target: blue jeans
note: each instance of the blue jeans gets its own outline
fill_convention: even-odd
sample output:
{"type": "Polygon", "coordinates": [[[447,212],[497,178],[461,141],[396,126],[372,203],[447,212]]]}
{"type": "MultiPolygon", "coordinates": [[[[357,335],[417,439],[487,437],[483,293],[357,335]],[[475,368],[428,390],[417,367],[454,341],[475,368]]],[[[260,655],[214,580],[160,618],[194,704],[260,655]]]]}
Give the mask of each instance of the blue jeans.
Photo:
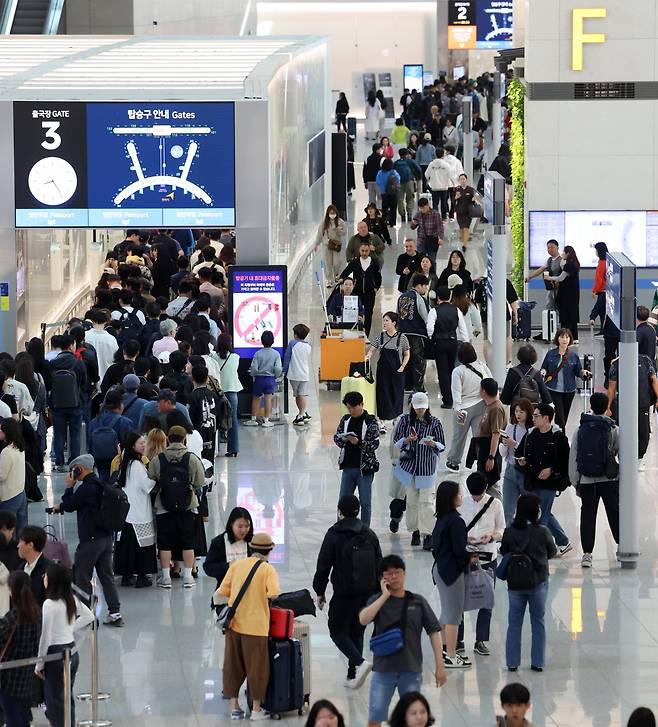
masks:
{"type": "Polygon", "coordinates": [[[551,510],[555,497],[555,491],[542,489],[540,490],[534,490],[534,493],[539,496],[541,503],[541,516],[538,524],[548,527],[556,542],[557,546],[562,547],[566,545],[570,542],[568,537],[562,528],[557,518],[553,515],[551,510]]]}
{"type": "Polygon", "coordinates": [[[232,409],[232,425],[227,434],[227,453],[235,453],[239,452],[239,444],[238,405],[238,392],[225,392],[232,409]]]}
{"type": "Polygon", "coordinates": [[[513,464],[508,463],[505,470],[503,485],[503,506],[506,525],[509,526],[514,516],[517,502],[519,497],[524,491],[524,474],[513,464]]]}
{"type": "Polygon", "coordinates": [[[522,628],[525,614],[526,604],[529,606],[532,636],[531,651],[531,666],[543,667],[545,663],[545,650],[546,640],[544,618],[548,587],[548,579],[530,590],[518,591],[508,590],[509,611],[508,616],[508,626],[506,640],[506,662],[508,667],[516,667],[520,666],[522,628]]]}
{"type": "Polygon", "coordinates": [[[23,527],[28,524],[28,505],[26,493],[24,491],[8,500],[0,502],[0,509],[11,511],[16,517],[16,525],[14,538],[17,539],[23,527]]]}
{"type": "Polygon", "coordinates": [[[0,704],[4,712],[6,723],[9,727],[30,727],[31,719],[31,712],[28,699],[21,699],[8,694],[5,690],[0,690],[0,704]]]}
{"type": "Polygon", "coordinates": [[[348,495],[352,495],[358,487],[358,489],[361,511],[360,519],[366,526],[370,526],[371,514],[371,489],[374,476],[374,473],[362,475],[359,469],[355,468],[342,469],[341,485],[340,487],[339,498],[348,495]]]}
{"type": "Polygon", "coordinates": [[[369,696],[368,721],[381,723],[388,720],[388,710],[396,688],[400,697],[409,692],[421,692],[422,674],[417,672],[373,672],[371,680],[369,696]]]}
{"type": "Polygon", "coordinates": [[[68,430],[69,453],[69,461],[71,461],[80,455],[81,436],[81,431],[83,416],[83,411],[81,407],[73,408],[61,408],[53,410],[53,446],[55,453],[55,465],[62,466],[65,464],[64,459],[64,451],[68,430]]]}

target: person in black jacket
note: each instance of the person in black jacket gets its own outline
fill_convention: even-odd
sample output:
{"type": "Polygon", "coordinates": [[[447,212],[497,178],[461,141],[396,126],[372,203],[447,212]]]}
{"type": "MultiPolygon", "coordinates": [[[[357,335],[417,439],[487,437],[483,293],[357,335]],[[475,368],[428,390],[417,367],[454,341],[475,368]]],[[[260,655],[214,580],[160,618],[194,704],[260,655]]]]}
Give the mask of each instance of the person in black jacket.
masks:
{"type": "Polygon", "coordinates": [[[92,594],[91,580],[94,568],[102,585],[104,596],[108,606],[109,614],[104,624],[114,626],[123,626],[118,593],[114,580],[112,565],[113,543],[113,533],[103,529],[96,524],[96,518],[100,505],[102,485],[95,472],[95,464],[93,456],[86,454],[78,457],[70,463],[70,471],[65,481],[66,489],[62,496],[61,504],[53,508],[54,512],[76,512],[79,544],[76,550],[74,561],[75,585],[87,594],[92,594]],[[74,490],[77,482],[79,486],[74,490]]]}
{"type": "Polygon", "coordinates": [[[218,589],[232,561],[248,557],[248,544],[252,539],[254,531],[251,515],[247,509],[240,507],[235,507],[230,513],[226,523],[226,530],[212,539],[203,567],[207,576],[216,578],[218,589]]]}
{"type": "Polygon", "coordinates": [[[364,185],[368,192],[368,199],[369,203],[375,203],[380,210],[382,205],[381,193],[376,182],[376,177],[381,167],[383,153],[383,149],[380,143],[377,142],[372,145],[372,152],[367,158],[363,167],[363,179],[364,185]]]}
{"type": "Polygon", "coordinates": [[[403,293],[409,289],[409,283],[413,274],[420,270],[420,262],[425,253],[418,252],[416,240],[412,238],[407,238],[404,242],[404,248],[405,252],[398,256],[395,273],[399,276],[398,285],[398,292],[403,293]]]}
{"type": "Polygon", "coordinates": [[[509,671],[516,672],[520,663],[521,653],[521,636],[526,604],[529,608],[532,633],[531,658],[531,667],[533,671],[542,672],[545,661],[545,645],[546,641],[544,621],[545,608],[548,589],[548,560],[556,556],[557,550],[551,534],[546,527],[539,524],[540,508],[540,499],[535,493],[521,494],[517,502],[515,517],[511,525],[504,530],[500,551],[501,555],[525,553],[529,556],[534,567],[536,585],[531,589],[520,591],[508,589],[509,610],[506,643],[506,663],[509,671]]]}
{"type": "Polygon", "coordinates": [[[184,405],[188,405],[193,387],[192,378],[185,371],[185,367],[188,361],[188,357],[181,351],[172,351],[169,360],[170,372],[169,370],[168,378],[176,380],[177,385],[175,389],[176,395],[176,401],[184,405]]]}
{"type": "Polygon", "coordinates": [[[160,328],[160,316],[161,312],[160,305],[156,302],[146,304],[145,312],[147,319],[145,324],[141,329],[139,338],[141,355],[144,356],[150,355],[153,342],[161,337],[160,328]]]}
{"type": "Polygon", "coordinates": [[[350,262],[340,275],[340,284],[348,277],[352,277],[355,285],[354,294],[358,296],[364,305],[364,330],[369,336],[376,296],[382,284],[382,278],[380,268],[377,262],[371,255],[370,244],[364,243],[359,246],[359,257],[350,262]]]}
{"type": "Polygon", "coordinates": [[[434,557],[434,565],[432,571],[441,603],[441,614],[439,620],[442,626],[442,637],[446,647],[444,661],[446,668],[466,668],[472,665],[467,656],[456,653],[458,629],[463,617],[465,591],[464,574],[469,563],[473,556],[466,550],[467,542],[467,533],[466,524],[459,514],[458,509],[462,503],[459,484],[453,481],[444,481],[437,487],[435,512],[437,521],[432,534],[432,550],[434,557]]]}
{"type": "Polygon", "coordinates": [[[539,370],[533,367],[537,360],[537,351],[530,343],[520,347],[517,353],[518,366],[512,367],[508,370],[500,397],[500,402],[511,407],[510,411],[513,411],[516,403],[520,398],[527,398],[534,404],[539,403],[552,404],[552,397],[539,370]],[[536,383],[536,390],[531,396],[529,391],[522,391],[520,386],[522,377],[527,377],[536,383]]]}
{"type": "Polygon", "coordinates": [[[377,574],[382,555],[378,537],[358,517],[360,506],[358,498],[353,495],[345,495],[338,501],[338,521],[326,533],[318,555],[316,571],[313,581],[313,588],[317,596],[319,608],[323,608],[326,601],[325,593],[330,578],[333,588],[333,595],[329,604],[328,622],[331,639],[348,660],[348,671],[345,686],[354,689],[360,687],[372,667],[362,656],[365,627],[359,623],[359,613],[365,606],[369,597],[377,590],[377,574]],[[360,556],[356,561],[355,552],[360,556]]]}
{"type": "Polygon", "coordinates": [[[208,386],[208,368],[202,364],[197,364],[192,367],[192,377],[194,388],[189,398],[189,412],[193,427],[201,434],[203,441],[202,458],[212,463],[215,458],[215,449],[217,426],[218,403],[216,397],[208,386]]]}
{"type": "Polygon", "coordinates": [[[344,92],[340,92],[339,97],[336,104],[335,113],[337,132],[340,132],[342,126],[343,130],[347,133],[347,126],[346,121],[350,108],[346,96],[344,92]]]}
{"type": "Polygon", "coordinates": [[[124,377],[128,374],[134,373],[134,364],[140,353],[140,342],[136,339],[127,339],[121,346],[115,355],[115,362],[110,365],[104,376],[100,386],[100,391],[103,396],[114,386],[120,385],[124,377]]]}
{"type": "Polygon", "coordinates": [[[369,203],[364,209],[366,216],[362,220],[367,224],[369,232],[377,235],[383,239],[387,245],[392,246],[392,241],[388,227],[384,220],[380,211],[375,203],[369,203]]]}
{"type": "Polygon", "coordinates": [[[572,545],[557,519],[552,513],[552,506],[557,493],[569,486],[568,469],[570,452],[567,437],[557,428],[553,427],[554,410],[549,404],[535,404],[533,415],[533,426],[522,439],[516,450],[517,466],[524,473],[526,490],[533,492],[541,499],[541,516],[539,523],[547,527],[555,539],[561,556],[572,550],[572,545]]]}
{"type": "Polygon", "coordinates": [[[43,528],[31,525],[26,525],[19,534],[17,550],[18,555],[25,563],[23,570],[30,576],[33,594],[37,603],[41,608],[45,599],[45,589],[43,578],[47,569],[52,563],[42,552],[45,547],[47,540],[46,532],[43,528]]]}

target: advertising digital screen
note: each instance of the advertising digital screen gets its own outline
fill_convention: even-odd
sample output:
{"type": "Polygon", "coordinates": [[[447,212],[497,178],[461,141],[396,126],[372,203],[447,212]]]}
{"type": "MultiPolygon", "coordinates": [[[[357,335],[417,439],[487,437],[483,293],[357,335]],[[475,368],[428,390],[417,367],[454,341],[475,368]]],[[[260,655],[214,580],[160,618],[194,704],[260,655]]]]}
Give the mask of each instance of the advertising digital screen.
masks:
{"type": "Polygon", "coordinates": [[[16,195],[16,226],[21,227],[144,227],[167,228],[200,226],[209,227],[231,226],[235,224],[235,151],[234,104],[229,102],[207,103],[62,103],[16,102],[14,106],[14,130],[16,195]]]}
{"type": "Polygon", "coordinates": [[[283,356],[286,344],[287,328],[287,268],[283,266],[231,266],[228,271],[229,281],[229,313],[232,329],[234,351],[242,358],[249,359],[262,347],[261,340],[262,333],[267,330],[271,331],[274,337],[274,348],[283,356]]]}
{"type": "Polygon", "coordinates": [[[448,47],[452,50],[483,49],[491,49],[498,50],[513,47],[513,0],[450,0],[449,5],[448,40],[448,47]]]}
{"type": "Polygon", "coordinates": [[[545,264],[547,257],[546,244],[549,239],[556,239],[562,249],[564,245],[573,245],[582,268],[595,268],[598,261],[594,247],[597,242],[605,242],[611,252],[623,252],[638,267],[658,267],[658,213],[642,211],[531,211],[529,217],[530,266],[535,267],[545,264]]]}
{"type": "Polygon", "coordinates": [[[636,269],[626,255],[613,253],[607,255],[606,266],[606,315],[619,330],[634,330],[636,323],[636,269]]]}
{"type": "Polygon", "coordinates": [[[323,130],[308,142],[308,159],[309,181],[309,186],[311,186],[325,174],[325,132],[323,130]]]}
{"type": "Polygon", "coordinates": [[[252,517],[254,532],[264,532],[270,535],[275,546],[268,559],[272,564],[281,565],[285,563],[287,550],[286,538],[285,505],[285,490],[281,488],[275,479],[259,478],[259,483],[251,485],[238,485],[236,506],[247,509],[252,517]]]}
{"type": "Polygon", "coordinates": [[[423,88],[423,78],[424,68],[422,64],[405,64],[403,68],[403,87],[411,92],[414,90],[421,92],[423,88]]]}

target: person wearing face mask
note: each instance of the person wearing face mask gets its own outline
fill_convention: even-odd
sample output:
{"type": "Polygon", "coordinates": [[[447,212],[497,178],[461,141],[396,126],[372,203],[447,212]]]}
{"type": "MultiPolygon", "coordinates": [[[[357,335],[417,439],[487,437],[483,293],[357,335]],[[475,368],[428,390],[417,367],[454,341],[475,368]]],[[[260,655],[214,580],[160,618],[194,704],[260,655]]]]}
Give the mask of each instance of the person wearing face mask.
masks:
{"type": "Polygon", "coordinates": [[[370,233],[377,235],[385,241],[387,245],[392,246],[392,241],[388,227],[385,222],[380,211],[375,203],[369,203],[364,210],[366,215],[363,220],[366,224],[370,233]]]}
{"type": "Polygon", "coordinates": [[[325,273],[327,277],[327,287],[333,287],[340,271],[340,255],[346,231],[346,226],[344,221],[339,217],[337,208],[333,205],[329,205],[326,210],[323,220],[318,229],[316,240],[316,247],[322,247],[324,263],[325,263],[325,273]]]}
{"type": "Polygon", "coordinates": [[[383,265],[385,244],[380,236],[369,231],[368,224],[364,221],[357,222],[357,233],[349,239],[346,249],[346,260],[348,264],[353,260],[359,258],[359,248],[364,243],[368,245],[373,258],[377,261],[380,271],[383,265]]]}
{"type": "MultiPolygon", "coordinates": [[[[481,472],[474,472],[467,477],[466,484],[469,494],[464,497],[458,511],[466,524],[468,549],[477,552],[483,569],[489,572],[495,583],[495,576],[497,549],[496,543],[500,540],[505,529],[505,520],[503,506],[500,500],[486,493],[487,479],[481,472]]],[[[479,609],[477,615],[474,651],[477,655],[488,656],[490,652],[487,643],[490,638],[490,623],[492,613],[490,609],[479,609]]],[[[462,617],[457,636],[457,652],[464,652],[464,621],[462,617]]]]}

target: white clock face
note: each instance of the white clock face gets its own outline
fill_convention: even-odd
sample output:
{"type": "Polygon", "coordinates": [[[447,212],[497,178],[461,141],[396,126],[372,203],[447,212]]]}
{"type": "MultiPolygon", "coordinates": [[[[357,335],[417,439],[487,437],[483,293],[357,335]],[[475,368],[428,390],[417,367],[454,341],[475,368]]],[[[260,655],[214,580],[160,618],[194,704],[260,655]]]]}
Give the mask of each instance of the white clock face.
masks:
{"type": "Polygon", "coordinates": [[[31,192],[36,199],[44,205],[55,206],[63,204],[69,200],[75,192],[77,187],[77,175],[72,165],[62,158],[53,156],[44,158],[36,162],[30,171],[28,178],[28,185],[31,192]]]}

